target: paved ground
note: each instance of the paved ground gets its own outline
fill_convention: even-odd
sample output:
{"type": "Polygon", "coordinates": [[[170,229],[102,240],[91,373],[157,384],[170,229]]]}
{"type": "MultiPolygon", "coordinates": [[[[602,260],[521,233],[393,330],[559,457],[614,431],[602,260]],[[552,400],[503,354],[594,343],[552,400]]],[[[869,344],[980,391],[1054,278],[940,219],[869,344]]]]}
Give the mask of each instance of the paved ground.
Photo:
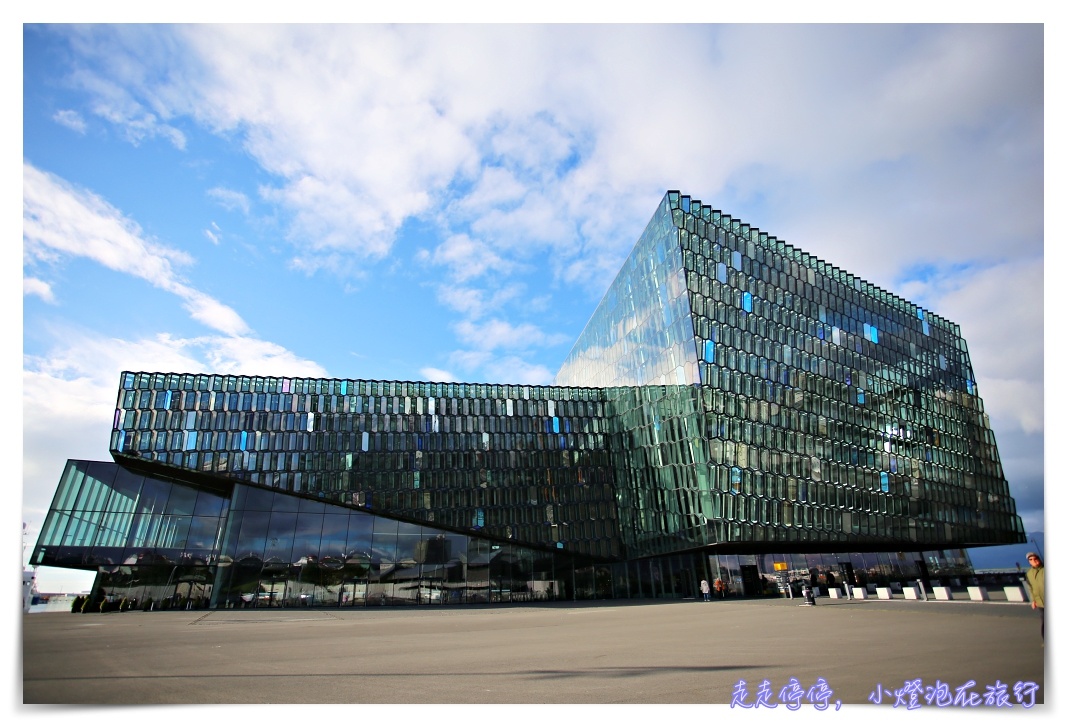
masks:
{"type": "MultiPolygon", "coordinates": [[[[772,703],[783,703],[780,693],[794,677],[806,692],[822,677],[833,694],[828,701],[867,705],[876,686],[892,691],[918,679],[924,687],[944,683],[952,694],[971,679],[980,698],[997,680],[1006,685],[1010,703],[1017,681],[1045,686],[1044,653],[1036,616],[1026,604],[995,603],[820,600],[815,608],[785,599],[761,601],[589,602],[496,606],[123,613],[96,615],[49,613],[23,615],[22,698],[26,704],[222,704],[226,703],[547,704],[729,704],[740,680],[746,682],[747,702],[753,702],[760,683],[767,679],[772,703]]],[[[1041,704],[1045,694],[1041,686],[1034,698],[1041,704]]],[[[894,697],[883,694],[884,704],[893,705],[894,697]]],[[[820,700],[814,692],[803,704],[820,700]]]]}

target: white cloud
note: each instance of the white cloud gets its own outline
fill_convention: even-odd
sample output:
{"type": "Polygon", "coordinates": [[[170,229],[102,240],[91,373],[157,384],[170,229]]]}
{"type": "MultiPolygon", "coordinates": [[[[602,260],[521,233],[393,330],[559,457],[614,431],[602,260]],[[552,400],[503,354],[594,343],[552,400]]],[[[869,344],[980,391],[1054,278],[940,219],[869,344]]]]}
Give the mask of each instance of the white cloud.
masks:
{"type": "Polygon", "coordinates": [[[355,253],[372,258],[382,258],[389,250],[401,218],[389,223],[382,219],[382,211],[369,199],[346,185],[311,175],[302,175],[280,188],[264,187],[259,190],[261,195],[266,201],[278,203],[292,210],[294,216],[290,232],[294,239],[309,251],[308,255],[298,256],[299,267],[313,272],[323,268],[330,269],[332,265],[319,262],[328,259],[321,254],[336,251],[355,253]]]}
{"type": "Polygon", "coordinates": [[[481,316],[485,309],[485,301],[484,290],[446,285],[438,286],[437,295],[438,299],[451,309],[460,312],[473,319],[481,316]]]}
{"type": "Polygon", "coordinates": [[[449,102],[427,65],[433,61],[400,41],[414,31],[397,28],[349,26],[325,27],[220,26],[178,29],[178,33],[206,70],[198,86],[186,89],[186,103],[217,129],[246,130],[246,148],[265,169],[281,178],[281,186],[267,191],[271,198],[293,210],[293,240],[317,249],[334,248],[378,257],[388,250],[403,219],[426,211],[436,196],[465,169],[475,168],[474,148],[455,118],[440,105],[449,102]]]}
{"type": "Polygon", "coordinates": [[[540,191],[527,194],[519,205],[505,209],[485,210],[471,225],[473,231],[490,239],[497,245],[523,255],[535,254],[543,245],[553,248],[573,247],[575,240],[579,237],[573,221],[566,217],[566,208],[560,204],[559,195],[540,191]]]}
{"type": "MultiPolygon", "coordinates": [[[[450,374],[450,379],[435,379],[435,381],[489,382],[507,384],[550,384],[555,374],[543,365],[529,362],[526,358],[513,355],[498,356],[487,350],[456,350],[449,355],[450,362],[459,374],[445,373],[450,374]]],[[[423,370],[424,374],[429,370],[423,370]]]]}
{"type": "Polygon", "coordinates": [[[571,132],[548,114],[540,113],[531,118],[510,119],[494,132],[489,144],[493,157],[501,160],[516,172],[518,177],[530,177],[538,181],[555,178],[560,165],[564,164],[575,152],[575,141],[571,132]]]}
{"type": "MultiPolygon", "coordinates": [[[[475,320],[490,312],[498,312],[510,302],[518,299],[526,288],[521,284],[516,283],[489,289],[482,289],[449,284],[444,284],[437,287],[436,292],[437,298],[449,308],[463,314],[467,320],[475,320]]],[[[547,297],[539,297],[525,303],[527,310],[544,310],[547,297]]]]}
{"type": "Polygon", "coordinates": [[[182,300],[183,307],[187,310],[192,318],[208,327],[232,336],[240,336],[249,332],[249,328],[238,313],[232,308],[221,303],[212,297],[183,284],[175,283],[169,290],[179,296],[182,300]]]}
{"type": "Polygon", "coordinates": [[[83,88],[107,107],[147,109],[164,119],[186,114],[216,132],[238,135],[259,165],[279,180],[263,189],[270,200],[292,211],[291,239],[312,252],[298,255],[300,268],[314,270],[318,254],[333,250],[377,257],[388,252],[402,223],[412,217],[429,216],[457,224],[456,213],[504,259],[504,249],[530,256],[545,246],[558,249],[557,273],[572,282],[591,276],[595,289],[628,249],[664,188],[677,187],[713,202],[741,202],[732,214],[811,242],[814,252],[861,273],[908,264],[906,260],[886,261],[885,244],[921,257],[931,252],[919,229],[944,241],[965,221],[970,247],[984,251],[1009,224],[1042,216],[975,215],[976,205],[1016,206],[998,196],[1014,189],[1022,201],[1042,196],[1033,172],[1042,152],[1042,39],[1040,26],[760,25],[519,26],[161,26],[137,33],[112,27],[71,31],[78,48],[100,66],[76,75],[83,88]],[[692,73],[663,73],[663,58],[692,73]]]}
{"type": "Polygon", "coordinates": [[[450,236],[434,250],[431,260],[449,268],[452,278],[461,283],[489,272],[506,275],[513,266],[502,259],[483,243],[464,234],[450,236]]]}
{"type": "Polygon", "coordinates": [[[225,188],[219,187],[215,187],[207,190],[207,195],[214,200],[224,208],[230,211],[237,210],[246,215],[250,213],[250,203],[247,195],[243,193],[225,188]]]}
{"type": "Polygon", "coordinates": [[[126,84],[135,79],[143,91],[151,74],[162,70],[155,64],[166,64],[165,55],[174,49],[172,44],[153,42],[164,38],[162,34],[148,32],[144,26],[112,26],[108,31],[117,33],[124,46],[133,51],[133,56],[122,53],[107,54],[108,41],[104,39],[102,45],[90,26],[68,28],[70,39],[80,51],[98,55],[109,69],[107,74],[95,73],[83,66],[77,68],[70,74],[70,81],[88,91],[92,98],[90,112],[116,126],[128,142],[136,146],[146,140],[162,137],[180,150],[185,148],[185,135],[176,127],[168,123],[171,111],[166,100],[149,93],[138,99],[134,90],[126,84]],[[141,63],[136,62],[136,55],[141,55],[141,63]]]}
{"type": "MultiPolygon", "coordinates": [[[[499,281],[546,255],[555,277],[592,302],[603,293],[666,187],[679,188],[889,289],[909,266],[999,255],[1006,244],[1035,250],[1041,240],[1042,50],[1040,30],[1021,26],[499,26],[490,31],[467,26],[231,26],[154,27],[146,36],[112,28],[76,32],[78,47],[96,54],[101,70],[76,77],[99,103],[133,119],[144,108],[164,119],[186,114],[214,131],[236,136],[273,180],[260,188],[264,199],[289,211],[294,269],[356,277],[367,274],[359,259],[385,257],[405,220],[424,216],[438,222],[445,241],[428,256],[461,283],[493,271],[499,281]],[[694,73],[664,74],[662,58],[694,73]],[[977,214],[1011,208],[1015,215],[977,214]]],[[[485,314],[475,296],[442,294],[445,304],[473,317],[485,314]]],[[[249,212],[247,196],[217,187],[208,194],[228,208],[249,212]]]]}
{"type": "Polygon", "coordinates": [[[201,356],[207,364],[207,371],[260,376],[315,377],[328,377],[328,373],[322,366],[311,360],[300,357],[278,344],[248,337],[232,336],[188,339],[188,346],[203,352],[201,356]]]}
{"type": "Polygon", "coordinates": [[[192,263],[187,253],[147,241],[138,225],[98,196],[88,191],[78,189],[55,176],[24,163],[23,172],[23,228],[24,256],[30,264],[43,261],[54,262],[66,256],[85,257],[113,270],[140,278],[179,297],[195,320],[232,336],[248,333],[248,326],[235,311],[205,294],[190,287],[175,273],[175,267],[192,263]]]}
{"type": "Polygon", "coordinates": [[[204,230],[205,235],[213,245],[219,245],[220,241],[219,235],[214,231],[209,228],[204,230]]]}
{"type": "Polygon", "coordinates": [[[67,109],[63,109],[57,111],[52,117],[54,121],[80,134],[85,134],[87,130],[87,126],[85,121],[80,114],[73,110],[67,109]]]}
{"type": "Polygon", "coordinates": [[[452,363],[454,367],[467,374],[469,378],[475,372],[481,369],[486,363],[491,361],[493,356],[489,351],[483,350],[458,350],[453,352],[449,355],[449,359],[452,363]]]}
{"type": "Polygon", "coordinates": [[[483,367],[483,371],[488,375],[488,381],[513,384],[538,384],[545,385],[551,383],[554,373],[542,365],[532,364],[521,358],[513,356],[509,356],[487,362],[483,367]]]}
{"type": "Polygon", "coordinates": [[[23,170],[24,198],[24,240],[27,258],[44,258],[54,253],[78,255],[89,258],[114,270],[131,274],[162,286],[174,279],[173,265],[187,265],[191,260],[184,252],[149,243],[143,238],[139,227],[102,199],[88,191],[77,189],[55,176],[24,163],[23,170]]]}
{"type": "Polygon", "coordinates": [[[995,425],[1015,426],[1027,434],[1042,433],[1044,428],[1044,389],[1042,381],[1030,381],[1018,378],[1005,379],[994,377],[979,378],[981,383],[979,392],[984,401],[985,409],[994,419],[995,425]]]}
{"type": "Polygon", "coordinates": [[[108,121],[119,126],[123,129],[125,138],[132,144],[136,146],[145,140],[160,136],[169,141],[172,145],[181,150],[185,148],[186,141],[185,136],[180,130],[168,124],[162,122],[153,114],[145,112],[136,105],[128,106],[120,104],[113,105],[102,102],[98,102],[93,108],[94,113],[108,121]]]}
{"type": "Polygon", "coordinates": [[[511,171],[495,165],[488,165],[483,167],[476,183],[468,194],[458,201],[458,207],[468,214],[477,214],[486,209],[491,209],[498,206],[514,204],[523,198],[528,190],[527,186],[518,181],[511,171]]]}
{"type": "MultiPolygon", "coordinates": [[[[591,188],[609,196],[619,186],[602,177],[584,182],[577,200],[567,178],[577,150],[587,150],[595,138],[590,124],[617,118],[596,107],[605,101],[602,84],[632,93],[629,84],[615,84],[612,60],[597,57],[618,46],[604,30],[503,26],[490,35],[476,28],[403,26],[196,26],[153,30],[160,48],[184,47],[187,64],[149,52],[161,69],[143,70],[146,40],[109,27],[77,34],[81,49],[100,59],[101,71],[77,76],[86,91],[116,107],[116,85],[162,115],[188,114],[216,131],[240,134],[254,159],[280,182],[261,189],[266,198],[292,211],[291,240],[312,252],[298,255],[298,266],[311,271],[319,257],[334,249],[377,257],[387,253],[401,224],[411,216],[440,215],[455,199],[483,218],[486,204],[506,204],[484,227],[495,232],[494,245],[519,246],[523,240],[561,244],[575,233],[574,217],[590,199],[591,188]],[[592,61],[606,64],[599,73],[574,73],[577,65],[592,61]],[[455,195],[456,183],[476,182],[470,199],[455,195]],[[525,191],[534,182],[555,188],[551,197],[525,191]],[[479,163],[493,160],[497,171],[479,172],[479,163]]],[[[659,42],[675,43],[668,33],[656,32],[659,42]]],[[[664,81],[647,71],[648,81],[664,81]]]]}
{"type": "Polygon", "coordinates": [[[456,382],[460,380],[451,372],[433,367],[425,367],[420,370],[420,375],[426,378],[427,381],[434,382],[456,382]]]}
{"type": "Polygon", "coordinates": [[[49,303],[55,303],[55,297],[50,284],[37,278],[31,277],[25,277],[23,280],[23,296],[31,295],[36,296],[49,303]]]}
{"type": "Polygon", "coordinates": [[[553,345],[565,342],[568,337],[557,334],[547,334],[538,327],[529,323],[515,325],[503,320],[495,318],[484,322],[462,321],[455,325],[455,329],[461,340],[478,347],[483,350],[503,349],[528,349],[543,345],[553,345]]]}

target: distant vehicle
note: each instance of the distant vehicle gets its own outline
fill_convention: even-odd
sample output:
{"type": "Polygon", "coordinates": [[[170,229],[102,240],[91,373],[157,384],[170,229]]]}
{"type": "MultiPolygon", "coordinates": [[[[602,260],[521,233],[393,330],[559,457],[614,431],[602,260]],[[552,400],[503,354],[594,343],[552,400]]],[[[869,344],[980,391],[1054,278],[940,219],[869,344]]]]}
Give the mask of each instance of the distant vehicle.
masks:
{"type": "Polygon", "coordinates": [[[254,593],[243,593],[241,596],[242,601],[249,603],[255,601],[259,603],[266,603],[272,601],[281,601],[282,595],[278,592],[261,591],[254,593]]]}
{"type": "Polygon", "coordinates": [[[421,587],[418,592],[418,598],[421,604],[440,604],[443,600],[443,591],[438,588],[431,588],[421,587]]]}

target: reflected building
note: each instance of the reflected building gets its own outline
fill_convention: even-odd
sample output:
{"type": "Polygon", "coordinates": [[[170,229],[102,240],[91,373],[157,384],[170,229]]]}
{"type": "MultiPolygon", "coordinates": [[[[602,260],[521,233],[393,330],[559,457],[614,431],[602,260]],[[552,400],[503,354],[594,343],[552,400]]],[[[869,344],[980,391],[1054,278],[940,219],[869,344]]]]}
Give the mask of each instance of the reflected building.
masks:
{"type": "Polygon", "coordinates": [[[98,589],[113,598],[219,607],[451,603],[582,598],[675,598],[694,595],[700,579],[722,579],[734,595],[776,594],[785,574],[821,585],[934,579],[968,574],[967,547],[1025,541],[958,326],[678,192],[668,192],[551,385],[442,383],[126,372],[121,376],[110,448],[114,463],[68,461],[31,563],[98,570],[98,589]]]}

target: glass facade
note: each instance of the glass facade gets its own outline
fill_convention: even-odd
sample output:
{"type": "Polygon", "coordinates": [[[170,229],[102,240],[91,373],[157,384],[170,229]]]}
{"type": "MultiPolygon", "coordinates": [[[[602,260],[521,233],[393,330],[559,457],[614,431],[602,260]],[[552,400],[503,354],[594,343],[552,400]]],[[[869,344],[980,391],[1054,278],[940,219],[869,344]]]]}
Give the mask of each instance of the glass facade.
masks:
{"type": "Polygon", "coordinates": [[[34,563],[101,569],[103,581],[114,586],[141,568],[173,569],[164,592],[189,575],[186,597],[221,606],[437,603],[508,599],[686,595],[701,578],[721,572],[744,594],[766,592],[769,553],[815,579],[874,578],[967,567],[961,547],[1023,542],[1023,534],[958,326],[683,195],[669,191],[550,386],[320,379],[197,374],[123,373],[109,447],[116,463],[69,463],[37,546],[34,563]]]}
{"type": "Polygon", "coordinates": [[[608,559],[622,556],[616,523],[611,452],[611,417],[604,391],[595,388],[459,384],[126,373],[122,378],[111,446],[116,460],[241,482],[361,508],[430,525],[483,533],[504,541],[556,549],[608,559]]]}
{"type": "Polygon", "coordinates": [[[794,545],[790,549],[881,543],[898,548],[964,546],[1022,542],[1023,530],[1002,471],[994,436],[977,390],[966,345],[957,325],[686,196],[670,191],[557,375],[556,384],[592,383],[605,388],[624,440],[617,454],[617,490],[625,539],[636,536],[653,541],[653,551],[695,545],[794,545]]]}

